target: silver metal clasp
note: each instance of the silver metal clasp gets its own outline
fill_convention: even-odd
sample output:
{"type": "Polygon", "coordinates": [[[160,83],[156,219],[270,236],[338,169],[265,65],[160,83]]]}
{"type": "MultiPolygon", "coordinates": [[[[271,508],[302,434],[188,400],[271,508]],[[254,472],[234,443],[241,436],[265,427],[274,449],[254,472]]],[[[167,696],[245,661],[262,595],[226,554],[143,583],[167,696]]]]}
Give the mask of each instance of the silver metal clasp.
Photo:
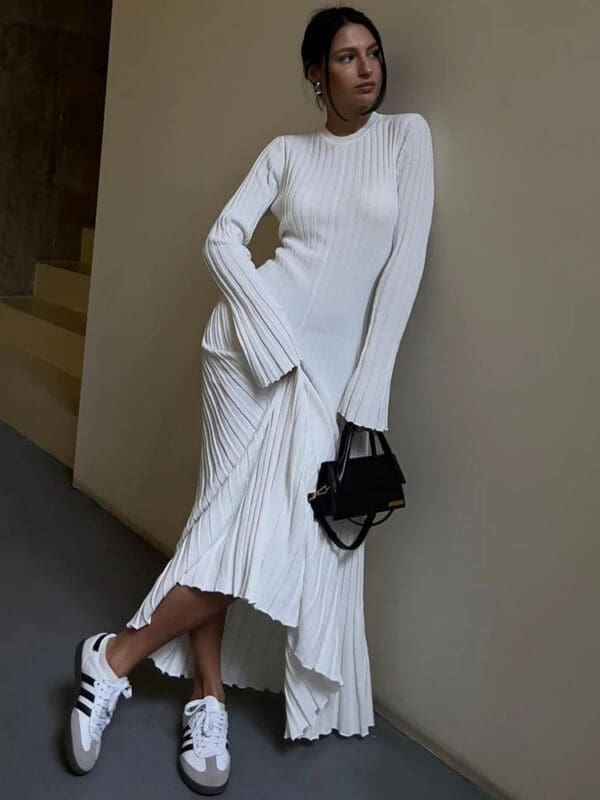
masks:
{"type": "Polygon", "coordinates": [[[318,496],[327,493],[328,490],[329,492],[330,486],[325,484],[317,489],[317,490],[309,494],[308,497],[309,500],[312,500],[318,496]]]}

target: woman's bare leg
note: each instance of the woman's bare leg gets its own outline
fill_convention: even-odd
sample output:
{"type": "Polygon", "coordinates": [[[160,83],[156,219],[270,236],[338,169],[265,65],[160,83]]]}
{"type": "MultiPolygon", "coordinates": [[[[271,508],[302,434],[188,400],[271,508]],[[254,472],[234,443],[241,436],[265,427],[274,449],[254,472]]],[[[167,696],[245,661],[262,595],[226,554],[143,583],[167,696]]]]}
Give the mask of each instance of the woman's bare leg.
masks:
{"type": "Polygon", "coordinates": [[[112,670],[120,677],[129,674],[133,668],[157,649],[181,634],[193,630],[224,609],[236,598],[219,592],[207,592],[191,587],[176,585],[168,593],[154,611],[150,624],[136,630],[126,628],[108,641],[106,649],[106,658],[112,670]]]}
{"type": "Polygon", "coordinates": [[[210,694],[225,703],[225,693],[221,677],[220,663],[221,645],[227,609],[226,607],[189,632],[191,644],[195,659],[195,672],[192,693],[190,699],[198,699],[210,694]]]}

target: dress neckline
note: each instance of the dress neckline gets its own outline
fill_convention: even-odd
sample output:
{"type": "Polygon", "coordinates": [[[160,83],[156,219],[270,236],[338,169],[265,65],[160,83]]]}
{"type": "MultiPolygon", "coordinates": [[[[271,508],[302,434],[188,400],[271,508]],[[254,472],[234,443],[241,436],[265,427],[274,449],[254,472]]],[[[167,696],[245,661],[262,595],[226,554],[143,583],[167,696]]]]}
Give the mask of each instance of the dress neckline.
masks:
{"type": "Polygon", "coordinates": [[[337,135],[328,130],[325,123],[322,126],[318,131],[319,135],[326,140],[335,144],[344,144],[352,142],[361,137],[369,130],[382,115],[376,111],[372,111],[366,123],[364,123],[362,127],[350,134],[344,135],[337,135]]]}

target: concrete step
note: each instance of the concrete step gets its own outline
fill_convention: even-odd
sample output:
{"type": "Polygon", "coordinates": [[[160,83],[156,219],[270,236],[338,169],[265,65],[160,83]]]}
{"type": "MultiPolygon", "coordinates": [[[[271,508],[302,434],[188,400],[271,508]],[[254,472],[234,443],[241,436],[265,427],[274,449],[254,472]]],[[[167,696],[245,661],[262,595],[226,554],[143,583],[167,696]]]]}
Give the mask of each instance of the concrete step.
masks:
{"type": "Polygon", "coordinates": [[[90,274],[91,272],[92,261],[94,241],[94,228],[84,227],[81,234],[80,260],[84,266],[81,271],[86,274],[90,274]]]}
{"type": "Polygon", "coordinates": [[[72,272],[76,272],[86,274],[87,265],[83,261],[79,260],[49,259],[42,259],[39,263],[46,263],[72,272]]]}
{"type": "MultiPolygon", "coordinates": [[[[88,305],[90,281],[90,276],[74,270],[71,266],[64,266],[64,262],[48,261],[39,261],[36,263],[33,293],[37,298],[53,304],[59,305],[77,312],[86,314],[88,305]]],[[[78,264],[81,262],[66,262],[70,264],[78,264]]]]}
{"type": "Polygon", "coordinates": [[[86,315],[40,299],[34,296],[0,298],[0,345],[8,346],[24,351],[61,370],[80,380],[82,372],[85,337],[86,315]]]}
{"type": "Polygon", "coordinates": [[[74,464],[80,385],[80,381],[21,350],[0,345],[0,418],[27,438],[72,469],[74,464]]]}

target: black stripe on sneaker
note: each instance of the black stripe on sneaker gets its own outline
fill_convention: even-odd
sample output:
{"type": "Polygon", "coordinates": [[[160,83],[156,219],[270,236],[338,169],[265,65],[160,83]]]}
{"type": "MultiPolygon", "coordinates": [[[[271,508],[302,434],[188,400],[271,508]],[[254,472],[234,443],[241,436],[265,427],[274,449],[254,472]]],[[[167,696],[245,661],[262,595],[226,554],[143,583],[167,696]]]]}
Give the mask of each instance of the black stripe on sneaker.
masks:
{"type": "Polygon", "coordinates": [[[96,640],[93,645],[93,650],[98,651],[101,643],[103,640],[108,634],[101,634],[96,640]]]}
{"type": "Polygon", "coordinates": [[[95,683],[94,679],[90,676],[83,672],[81,672],[81,677],[82,683],[84,682],[89,684],[90,685],[94,687],[95,683]]]}
{"type": "Polygon", "coordinates": [[[183,744],[187,744],[188,742],[192,740],[192,734],[190,733],[188,734],[187,734],[183,737],[182,742],[183,744]]]}
{"type": "Polygon", "coordinates": [[[85,698],[89,700],[93,703],[95,699],[95,695],[87,690],[83,688],[81,688],[79,694],[79,696],[85,698]]]}
{"type": "Polygon", "coordinates": [[[181,747],[180,753],[182,754],[188,751],[193,750],[193,745],[191,744],[189,744],[181,747]]]}
{"type": "Polygon", "coordinates": [[[91,709],[89,708],[79,701],[75,702],[75,707],[84,712],[86,715],[91,716],[91,709]]]}

